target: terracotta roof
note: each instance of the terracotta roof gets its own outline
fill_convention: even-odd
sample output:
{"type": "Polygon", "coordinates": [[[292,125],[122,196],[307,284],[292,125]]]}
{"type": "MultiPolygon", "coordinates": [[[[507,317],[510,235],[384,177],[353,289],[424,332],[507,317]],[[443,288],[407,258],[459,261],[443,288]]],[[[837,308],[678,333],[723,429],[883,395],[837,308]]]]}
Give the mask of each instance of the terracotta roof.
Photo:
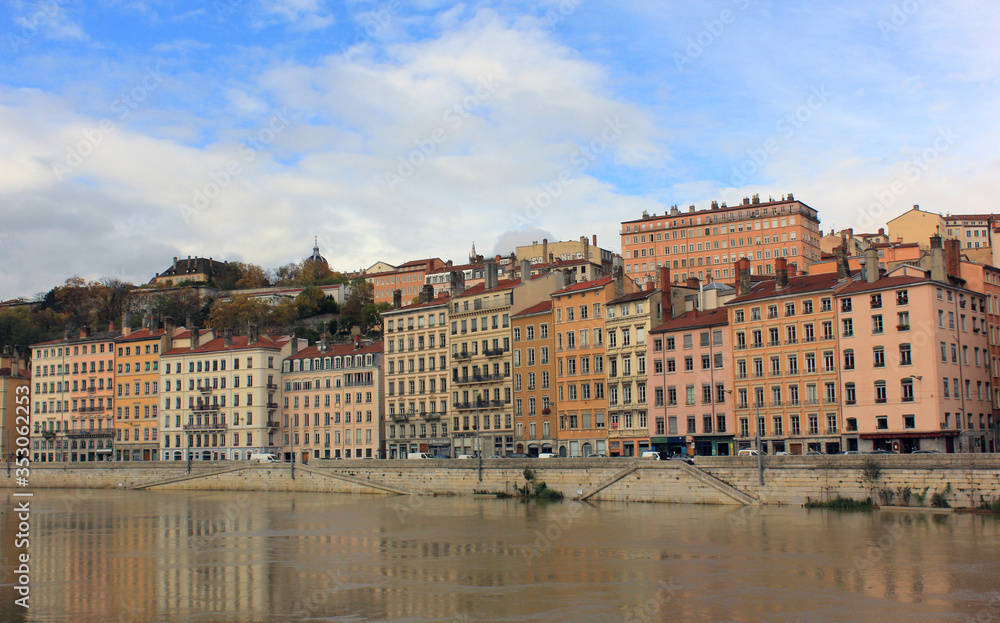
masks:
{"type": "Polygon", "coordinates": [[[380,341],[362,347],[357,349],[354,348],[354,344],[331,344],[325,352],[321,352],[318,345],[314,345],[301,350],[296,354],[289,357],[286,359],[310,359],[318,357],[339,356],[359,354],[369,354],[382,353],[384,349],[384,342],[380,341]]]}
{"type": "Polygon", "coordinates": [[[159,329],[155,331],[151,331],[145,328],[140,328],[142,329],[134,330],[127,336],[121,336],[114,341],[119,342],[126,342],[144,340],[159,338],[165,334],[165,329],[159,329]]]}
{"type": "Polygon", "coordinates": [[[896,276],[883,277],[872,283],[868,283],[863,279],[852,283],[839,291],[838,295],[852,294],[861,292],[906,286],[911,285],[932,282],[928,277],[896,276]]]}
{"type": "Polygon", "coordinates": [[[551,295],[554,296],[559,296],[565,294],[570,294],[576,292],[605,286],[613,282],[613,278],[609,276],[593,280],[591,280],[577,283],[558,290],[551,295]]]}
{"type": "Polygon", "coordinates": [[[79,332],[72,335],[67,339],[61,338],[38,343],[28,346],[34,348],[38,346],[57,344],[69,344],[89,342],[114,341],[122,334],[120,330],[113,331],[93,332],[88,337],[80,337],[79,332]]]}
{"type": "Polygon", "coordinates": [[[418,266],[416,265],[426,264],[429,270],[432,264],[436,261],[441,262],[440,258],[424,258],[426,259],[413,260],[402,264],[397,268],[401,269],[405,267],[418,266]]]}
{"type": "Polygon", "coordinates": [[[478,284],[470,288],[454,298],[460,298],[477,295],[498,290],[507,289],[520,285],[521,281],[518,277],[518,279],[504,279],[498,281],[498,285],[494,288],[487,290],[484,283],[478,284]]]}
{"type": "Polygon", "coordinates": [[[728,324],[728,310],[724,308],[717,308],[712,310],[702,311],[696,311],[687,312],[650,330],[650,333],[661,333],[690,328],[706,326],[718,326],[728,324]]]}
{"type": "Polygon", "coordinates": [[[661,219],[687,218],[693,216],[708,213],[719,213],[737,210],[744,210],[761,208],[774,205],[791,204],[799,203],[808,208],[813,209],[802,201],[795,199],[787,199],[785,200],[778,200],[764,201],[754,204],[742,204],[728,205],[725,207],[697,209],[693,212],[682,211],[675,215],[667,214],[655,214],[648,217],[638,219],[630,221],[622,221],[622,224],[640,223],[646,221],[661,219]]]}
{"type": "MultiPolygon", "coordinates": [[[[18,376],[26,379],[30,379],[32,373],[27,369],[21,368],[18,372],[18,376]]],[[[4,368],[0,368],[0,377],[10,377],[12,376],[10,367],[6,367],[4,368]]]]}
{"type": "Polygon", "coordinates": [[[228,347],[224,346],[224,337],[215,338],[194,349],[184,347],[174,348],[162,354],[165,355],[197,354],[248,349],[263,349],[280,350],[289,340],[289,336],[274,336],[266,335],[260,335],[258,342],[253,344],[248,344],[248,336],[233,336],[232,345],[228,347]]]}
{"type": "Polygon", "coordinates": [[[655,288],[651,290],[641,290],[637,292],[630,293],[607,302],[608,305],[622,303],[646,298],[661,291],[655,288]]]}
{"type": "Polygon", "coordinates": [[[431,301],[426,303],[416,303],[401,307],[397,309],[391,309],[381,312],[383,316],[396,313],[403,313],[417,309],[436,306],[445,305],[450,301],[450,294],[446,292],[440,295],[431,301]]]}
{"type": "Polygon", "coordinates": [[[552,301],[550,299],[541,302],[518,313],[513,315],[514,318],[536,314],[540,313],[549,312],[552,310],[552,301]]]}
{"type": "Polygon", "coordinates": [[[733,305],[755,300],[829,290],[833,290],[840,281],[835,273],[825,273],[817,275],[806,275],[789,277],[787,287],[776,291],[776,281],[772,279],[754,284],[748,294],[737,297],[727,302],[726,305],[733,305]]]}

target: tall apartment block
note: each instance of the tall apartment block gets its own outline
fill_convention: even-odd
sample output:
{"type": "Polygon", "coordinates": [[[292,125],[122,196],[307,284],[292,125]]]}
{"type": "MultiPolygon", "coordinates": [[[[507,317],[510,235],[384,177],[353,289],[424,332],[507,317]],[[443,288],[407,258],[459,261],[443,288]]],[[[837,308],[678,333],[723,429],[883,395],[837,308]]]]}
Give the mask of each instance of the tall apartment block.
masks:
{"type": "Polygon", "coordinates": [[[686,282],[690,277],[705,281],[736,279],[736,261],[744,257],[750,260],[752,275],[770,275],[775,273],[774,262],[780,257],[799,272],[804,272],[806,264],[820,259],[820,226],[816,210],[796,200],[791,193],[779,201],[760,202],[758,195],[744,199],[741,205],[729,206],[712,202],[710,209],[697,210],[693,205],[684,213],[675,206],[663,215],[644,214],[641,219],[621,222],[621,242],[626,274],[637,282],[655,281],[660,267],[671,267],[674,281],[686,282]]]}

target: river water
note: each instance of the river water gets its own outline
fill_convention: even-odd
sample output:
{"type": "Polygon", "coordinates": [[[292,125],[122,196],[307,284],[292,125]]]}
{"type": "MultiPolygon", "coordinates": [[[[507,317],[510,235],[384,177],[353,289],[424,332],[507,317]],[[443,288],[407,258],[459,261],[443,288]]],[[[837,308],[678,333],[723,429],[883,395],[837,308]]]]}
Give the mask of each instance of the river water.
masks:
{"type": "Polygon", "coordinates": [[[208,623],[274,621],[788,621],[1000,621],[1000,521],[992,516],[893,512],[847,513],[787,507],[746,508],[691,505],[596,503],[530,503],[501,499],[358,496],[308,493],[181,492],[38,490],[31,500],[30,611],[14,606],[12,563],[17,525],[9,492],[0,524],[3,564],[0,610],[4,621],[59,622],[136,622],[183,621],[208,623]]]}

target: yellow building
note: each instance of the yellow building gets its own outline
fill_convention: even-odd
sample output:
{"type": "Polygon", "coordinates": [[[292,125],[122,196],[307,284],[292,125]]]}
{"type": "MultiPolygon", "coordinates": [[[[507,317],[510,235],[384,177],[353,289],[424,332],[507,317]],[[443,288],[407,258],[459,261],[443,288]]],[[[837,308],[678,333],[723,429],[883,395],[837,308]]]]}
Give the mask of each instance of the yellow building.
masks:
{"type": "Polygon", "coordinates": [[[115,418],[115,459],[121,461],[143,461],[158,460],[158,446],[159,361],[161,341],[165,330],[152,330],[145,328],[133,332],[126,316],[121,337],[115,340],[116,353],[115,384],[116,397],[115,418]]]}
{"type": "Polygon", "coordinates": [[[555,344],[553,326],[552,300],[547,300],[512,316],[513,343],[515,452],[535,457],[539,454],[552,452],[556,437],[556,416],[552,410],[556,375],[554,354],[555,344]]]}
{"type": "Polygon", "coordinates": [[[4,353],[0,358],[0,460],[13,460],[16,449],[16,431],[18,415],[28,416],[30,404],[30,364],[25,360],[12,353],[5,347],[4,353]],[[24,406],[22,410],[18,412],[17,406],[24,406]]]}

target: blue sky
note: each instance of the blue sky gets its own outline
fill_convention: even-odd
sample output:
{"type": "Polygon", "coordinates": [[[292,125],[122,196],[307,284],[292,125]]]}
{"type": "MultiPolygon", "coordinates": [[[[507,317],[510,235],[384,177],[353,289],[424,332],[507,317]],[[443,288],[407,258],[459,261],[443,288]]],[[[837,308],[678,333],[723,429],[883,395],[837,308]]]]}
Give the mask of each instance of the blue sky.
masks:
{"type": "Polygon", "coordinates": [[[0,299],[35,295],[75,275],[145,282],[177,256],[194,255],[253,262],[269,269],[308,256],[315,235],[334,268],[345,270],[430,256],[462,260],[474,241],[481,252],[509,252],[517,242],[597,234],[602,247],[619,250],[618,223],[675,205],[706,207],[713,200],[737,202],[744,196],[779,197],[789,192],[820,211],[823,228],[874,230],[910,206],[951,213],[996,211],[992,199],[1000,194],[998,91],[1000,5],[975,1],[816,2],[739,0],[680,3],[582,0],[466,3],[291,0],[133,1],[17,0],[0,5],[0,299]]]}

